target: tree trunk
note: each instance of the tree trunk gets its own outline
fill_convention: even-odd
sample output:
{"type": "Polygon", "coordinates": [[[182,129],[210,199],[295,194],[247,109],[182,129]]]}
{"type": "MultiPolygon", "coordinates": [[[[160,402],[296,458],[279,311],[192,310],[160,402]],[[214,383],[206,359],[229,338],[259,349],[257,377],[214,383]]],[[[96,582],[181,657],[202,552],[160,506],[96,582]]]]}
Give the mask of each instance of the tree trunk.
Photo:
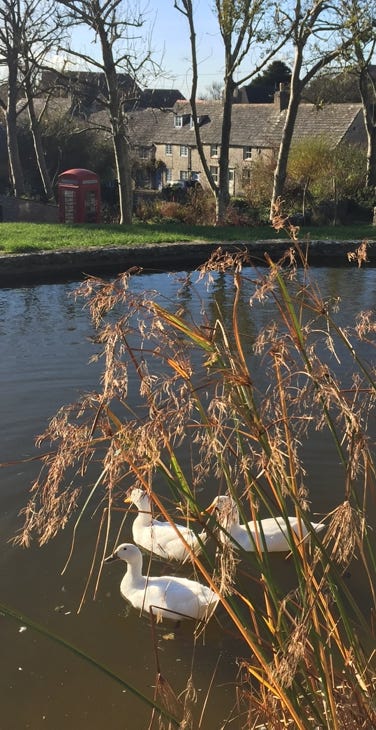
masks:
{"type": "Polygon", "coordinates": [[[46,198],[48,200],[54,199],[54,192],[49,173],[46,164],[42,140],[39,123],[37,119],[35,111],[32,91],[30,85],[28,77],[25,81],[25,87],[28,104],[28,110],[35,154],[46,198]]]}
{"type": "Polygon", "coordinates": [[[374,97],[374,85],[370,83],[368,67],[364,60],[360,47],[356,46],[357,59],[360,66],[359,81],[359,89],[361,97],[364,121],[366,130],[367,140],[367,156],[366,179],[366,187],[371,190],[375,188],[376,184],[376,127],[374,97]]]}
{"type": "Polygon", "coordinates": [[[18,86],[17,81],[17,60],[12,66],[9,62],[8,90],[7,105],[5,112],[5,117],[7,141],[7,146],[10,174],[10,180],[13,192],[16,197],[20,197],[25,195],[25,186],[23,172],[19,154],[17,134],[17,112],[16,110],[18,86]]]}
{"type": "Polygon", "coordinates": [[[226,81],[223,96],[223,111],[222,122],[221,145],[219,165],[219,179],[218,190],[216,196],[216,225],[221,225],[225,223],[227,210],[230,201],[229,188],[229,155],[233,98],[234,90],[236,86],[231,76],[226,81]]]}
{"type": "Polygon", "coordinates": [[[133,196],[131,170],[129,148],[124,129],[119,129],[117,124],[112,124],[113,136],[113,143],[118,184],[119,194],[119,203],[120,213],[119,224],[131,224],[133,213],[133,196]]]}
{"type": "Polygon", "coordinates": [[[367,139],[366,186],[369,189],[374,189],[376,186],[376,126],[374,116],[373,103],[372,103],[368,93],[367,94],[361,93],[363,110],[363,116],[365,124],[367,139]]]}
{"type": "Polygon", "coordinates": [[[124,117],[119,89],[115,63],[112,50],[104,25],[98,28],[102,51],[103,65],[108,91],[108,104],[112,133],[119,194],[120,217],[119,224],[131,224],[133,213],[133,196],[129,144],[126,133],[126,121],[124,117]]]}
{"type": "Polygon", "coordinates": [[[366,182],[366,187],[370,189],[376,189],[376,128],[374,123],[371,129],[367,133],[368,144],[367,145],[367,159],[366,182]]]}
{"type": "Polygon", "coordinates": [[[296,119],[298,111],[301,95],[300,87],[295,88],[291,88],[289,104],[287,110],[276,166],[274,173],[274,178],[270,216],[272,218],[275,203],[282,196],[284,188],[287,172],[288,159],[292,141],[296,119]]]}

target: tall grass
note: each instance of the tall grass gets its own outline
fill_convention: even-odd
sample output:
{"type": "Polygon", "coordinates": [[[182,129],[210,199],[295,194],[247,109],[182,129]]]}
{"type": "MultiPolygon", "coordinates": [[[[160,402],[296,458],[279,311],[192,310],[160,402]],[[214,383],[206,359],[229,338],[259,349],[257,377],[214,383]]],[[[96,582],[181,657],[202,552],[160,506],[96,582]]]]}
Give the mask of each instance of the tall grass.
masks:
{"type": "MultiPolygon", "coordinates": [[[[332,304],[321,297],[296,237],[296,230],[290,227],[291,249],[278,264],[267,258],[265,269],[256,270],[242,252],[230,256],[219,249],[198,273],[209,285],[218,272],[233,279],[233,297],[230,320],[219,307],[195,323],[179,302],[166,309],[152,294],[133,292],[131,275],[124,273],[110,283],[89,278],[76,293],[88,303],[103,352],[103,377],[98,392],[83,396],[79,403],[61,409],[38,442],[52,442],[54,449],[43,456],[44,467],[25,509],[25,524],[17,540],[26,546],[35,535],[42,544],[54,536],[81,506],[75,529],[90,504],[103,506],[103,518],[90,580],[98,581],[93,568],[114,544],[119,507],[130,484],[148,489],[157,510],[171,523],[179,511],[203,524],[217,547],[215,554],[205,547],[202,556],[191,554],[192,566],[200,578],[214,587],[244,649],[235,686],[240,727],[364,729],[376,726],[375,579],[375,547],[368,523],[367,506],[375,497],[375,470],[369,426],[375,403],[375,366],[360,360],[357,343],[375,344],[375,312],[358,313],[353,327],[340,328],[332,304]],[[310,530],[310,506],[305,461],[307,440],[316,428],[333,442],[343,480],[343,497],[325,520],[326,530],[302,540],[303,525],[310,530]],[[253,520],[257,535],[253,552],[241,552],[217,520],[202,515],[216,487],[233,495],[243,521],[253,520]],[[285,519],[290,551],[288,559],[294,577],[288,589],[275,570],[265,547],[260,517],[278,515],[285,519]],[[240,329],[239,306],[246,297],[253,310],[269,300],[275,313],[268,325],[251,334],[240,329]],[[368,580],[369,599],[365,608],[351,592],[345,573],[354,560],[368,580]],[[138,379],[139,407],[134,412],[128,402],[128,370],[133,369],[138,379]],[[97,480],[87,493],[81,493],[82,475],[93,461],[99,464],[97,480]],[[351,355],[351,377],[332,367],[338,349],[351,355]],[[288,528],[291,513],[299,519],[300,535],[288,528]],[[266,390],[258,387],[260,368],[269,382],[266,390]]],[[[274,224],[278,230],[287,226],[277,209],[274,224]]],[[[364,245],[355,254],[360,264],[366,257],[364,245]]],[[[189,728],[189,716],[180,719],[189,728]]]]}

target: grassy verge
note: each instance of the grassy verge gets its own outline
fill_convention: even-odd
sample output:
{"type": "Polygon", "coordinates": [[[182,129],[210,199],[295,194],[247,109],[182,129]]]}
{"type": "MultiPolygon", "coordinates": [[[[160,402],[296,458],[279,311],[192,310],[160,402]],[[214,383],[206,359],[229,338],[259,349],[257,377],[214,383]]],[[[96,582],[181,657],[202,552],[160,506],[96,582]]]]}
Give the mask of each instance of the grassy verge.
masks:
{"type": "MultiPolygon", "coordinates": [[[[228,241],[251,241],[278,238],[282,235],[275,232],[271,226],[253,227],[230,226],[218,228],[211,226],[189,226],[182,224],[158,224],[136,223],[131,226],[107,225],[84,225],[13,223],[3,223],[0,227],[0,251],[10,253],[50,250],[113,246],[140,246],[152,243],[203,241],[215,242],[228,241]]],[[[301,241],[308,235],[311,239],[328,240],[373,240],[376,232],[374,227],[369,224],[332,227],[308,227],[301,230],[301,241]]]]}

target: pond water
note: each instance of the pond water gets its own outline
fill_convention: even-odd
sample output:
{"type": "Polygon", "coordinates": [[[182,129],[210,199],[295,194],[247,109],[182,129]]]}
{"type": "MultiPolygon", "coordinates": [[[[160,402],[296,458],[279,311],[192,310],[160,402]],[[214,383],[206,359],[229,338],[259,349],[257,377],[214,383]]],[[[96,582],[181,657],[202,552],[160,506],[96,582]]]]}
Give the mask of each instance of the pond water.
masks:
{"type": "MultiPolygon", "coordinates": [[[[71,539],[70,527],[43,548],[33,545],[27,550],[12,545],[10,541],[22,524],[19,512],[26,502],[28,490],[39,471],[34,440],[60,406],[73,402],[82,393],[96,388],[100,372],[99,363],[89,363],[94,348],[89,338],[93,333],[87,309],[71,295],[77,282],[0,290],[0,399],[1,417],[0,462],[9,464],[0,470],[1,601],[26,615],[93,657],[151,698],[155,679],[155,662],[149,622],[129,610],[119,594],[122,565],[115,563],[104,572],[95,602],[90,596],[78,615],[77,609],[90,565],[97,527],[88,520],[82,525],[74,557],[67,571],[62,574],[71,539]]],[[[0,616],[1,668],[0,678],[1,730],[66,730],[140,730],[149,726],[150,712],[139,699],[64,647],[4,616],[0,616]]],[[[194,645],[189,621],[174,632],[169,624],[156,629],[162,673],[177,693],[184,691],[193,661],[193,681],[198,697],[196,708],[197,727],[211,677],[215,674],[200,727],[212,730],[220,729],[235,702],[234,684],[238,658],[243,651],[219,609],[219,621],[213,620],[194,645]]],[[[359,309],[374,309],[376,300],[376,269],[336,268],[319,268],[313,272],[323,294],[342,298],[340,321],[346,324],[359,309]]],[[[312,512],[321,514],[333,508],[343,489],[343,483],[334,454],[319,434],[310,443],[308,483],[311,491],[312,512]]],[[[179,291],[193,318],[198,318],[200,303],[193,289],[198,289],[202,298],[209,298],[202,286],[182,287],[184,272],[178,275],[160,274],[138,276],[133,283],[137,289],[154,289],[173,301],[179,291]]],[[[229,277],[217,276],[210,296],[217,298],[223,311],[230,310],[233,286],[229,277]]],[[[244,300],[244,327],[257,328],[272,316],[267,304],[259,312],[251,311],[244,300]]],[[[278,571],[286,570],[284,556],[276,555],[272,558],[278,571]]],[[[355,572],[351,578],[353,591],[366,590],[355,572]]],[[[127,521],[122,537],[130,540],[130,525],[127,521]]],[[[162,565],[156,565],[154,572],[163,571],[162,565]]]]}

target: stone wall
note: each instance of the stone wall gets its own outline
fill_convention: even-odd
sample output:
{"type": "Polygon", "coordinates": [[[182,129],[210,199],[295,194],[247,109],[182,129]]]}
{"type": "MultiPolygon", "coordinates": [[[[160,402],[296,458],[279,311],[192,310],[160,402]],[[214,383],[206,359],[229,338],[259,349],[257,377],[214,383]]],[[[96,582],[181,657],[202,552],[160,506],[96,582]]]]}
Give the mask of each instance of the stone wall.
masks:
{"type": "Polygon", "coordinates": [[[0,221],[7,222],[37,222],[54,223],[58,222],[58,207],[56,204],[37,202],[39,201],[17,198],[8,196],[0,195],[0,221]]]}

